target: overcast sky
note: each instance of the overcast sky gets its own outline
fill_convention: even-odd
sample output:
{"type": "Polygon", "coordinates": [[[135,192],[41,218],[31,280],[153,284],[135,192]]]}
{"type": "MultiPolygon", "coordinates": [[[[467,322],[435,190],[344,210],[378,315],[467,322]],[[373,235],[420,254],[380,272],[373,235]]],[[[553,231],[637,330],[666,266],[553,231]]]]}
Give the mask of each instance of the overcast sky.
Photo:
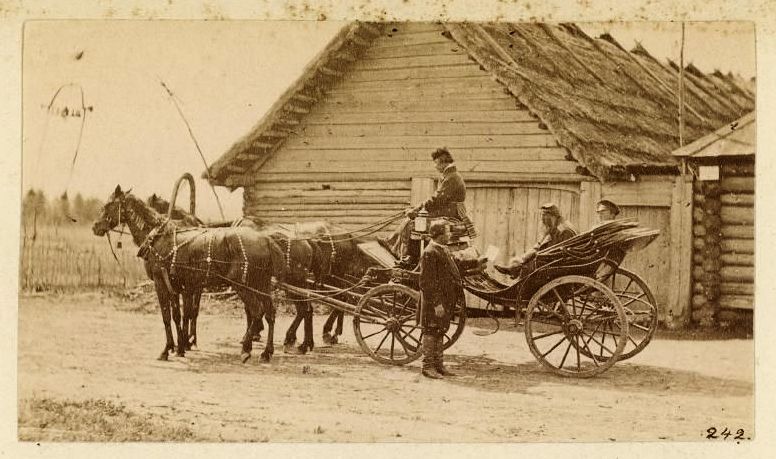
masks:
{"type": "MultiPolygon", "coordinates": [[[[45,108],[58,88],[72,82],[84,89],[85,105],[94,107],[87,117],[69,192],[106,198],[117,183],[134,189],[141,198],[155,191],[168,198],[175,180],[186,170],[198,176],[205,170],[182,120],[159,83],[160,78],[169,85],[177,97],[208,162],[214,161],[259,120],[266,110],[301,73],[302,69],[344,24],[339,22],[171,21],[43,21],[26,23],[23,48],[23,188],[42,188],[51,196],[64,192],[81,122],[81,118],[49,116],[45,108]]],[[[718,69],[738,73],[747,78],[755,76],[754,31],[748,23],[690,23],[686,31],[685,60],[708,72],[718,69]]],[[[680,25],[676,23],[583,24],[590,35],[608,31],[629,50],[637,39],[656,57],[679,60],[680,25]]],[[[215,202],[204,180],[197,181],[199,214],[207,218],[219,218],[215,202]]],[[[229,219],[241,215],[241,193],[217,188],[229,219]]],[[[62,90],[56,106],[80,106],[80,93],[74,85],[62,90]]],[[[178,202],[188,202],[184,195],[178,202]]]]}

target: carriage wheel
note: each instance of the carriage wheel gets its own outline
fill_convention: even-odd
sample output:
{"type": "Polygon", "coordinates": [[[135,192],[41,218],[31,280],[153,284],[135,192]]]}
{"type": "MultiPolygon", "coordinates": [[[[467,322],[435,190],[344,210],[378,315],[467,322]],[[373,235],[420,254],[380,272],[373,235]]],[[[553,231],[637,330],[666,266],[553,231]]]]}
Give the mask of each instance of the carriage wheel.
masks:
{"type": "Polygon", "coordinates": [[[407,364],[420,357],[422,329],[416,322],[416,314],[420,297],[419,292],[400,284],[385,284],[370,289],[359,301],[353,323],[356,340],[364,351],[374,359],[382,363],[397,365],[407,364]]]}
{"type": "Polygon", "coordinates": [[[530,299],[527,309],[524,330],[529,349],[541,364],[555,373],[567,377],[590,377],[605,371],[614,364],[622,353],[627,340],[628,325],[626,315],[618,299],[608,287],[592,278],[580,276],[565,276],[556,279],[541,287],[530,299]],[[610,331],[603,325],[617,323],[620,327],[610,331]]]}
{"type": "MultiPolygon", "coordinates": [[[[655,297],[644,280],[634,273],[619,267],[614,273],[602,282],[610,288],[620,301],[628,319],[628,340],[625,348],[618,360],[624,360],[632,357],[639,353],[648,345],[658,326],[657,303],[655,297]]],[[[610,328],[616,329],[617,323],[611,323],[610,328]]]]}
{"type": "MultiPolygon", "coordinates": [[[[466,306],[463,300],[456,305],[456,308],[453,313],[450,320],[450,326],[443,337],[443,350],[446,350],[452,346],[461,336],[465,327],[466,319],[466,306]]],[[[413,346],[414,342],[409,344],[413,346]]]]}

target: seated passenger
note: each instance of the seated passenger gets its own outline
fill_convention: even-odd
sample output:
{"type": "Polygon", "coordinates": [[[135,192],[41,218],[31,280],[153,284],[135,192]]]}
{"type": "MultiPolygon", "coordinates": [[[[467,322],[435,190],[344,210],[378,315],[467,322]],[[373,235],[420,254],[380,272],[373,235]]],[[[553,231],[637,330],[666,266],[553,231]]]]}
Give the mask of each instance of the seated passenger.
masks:
{"type": "Polygon", "coordinates": [[[502,274],[507,274],[513,277],[519,277],[522,266],[531,261],[536,256],[537,252],[557,244],[576,235],[576,230],[567,220],[562,217],[558,208],[554,203],[546,203],[541,208],[541,217],[544,230],[542,236],[535,246],[527,252],[521,256],[510,259],[507,265],[501,265],[495,264],[494,268],[502,274]]]}
{"type": "Polygon", "coordinates": [[[613,202],[609,200],[600,200],[597,204],[596,211],[598,222],[594,227],[594,228],[603,224],[607,223],[616,219],[620,212],[619,207],[613,202]]]}

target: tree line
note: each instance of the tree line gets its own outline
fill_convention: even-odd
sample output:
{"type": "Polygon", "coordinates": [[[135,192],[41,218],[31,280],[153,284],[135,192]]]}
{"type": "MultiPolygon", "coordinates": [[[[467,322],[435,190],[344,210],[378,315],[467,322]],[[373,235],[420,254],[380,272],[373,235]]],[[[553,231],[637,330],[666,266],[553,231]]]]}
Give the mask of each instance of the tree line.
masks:
{"type": "Polygon", "coordinates": [[[79,192],[74,198],[70,199],[67,194],[52,198],[48,198],[42,190],[29,189],[25,194],[22,201],[22,224],[27,225],[58,225],[66,223],[79,224],[90,224],[96,220],[103,203],[98,198],[84,198],[79,192]]]}

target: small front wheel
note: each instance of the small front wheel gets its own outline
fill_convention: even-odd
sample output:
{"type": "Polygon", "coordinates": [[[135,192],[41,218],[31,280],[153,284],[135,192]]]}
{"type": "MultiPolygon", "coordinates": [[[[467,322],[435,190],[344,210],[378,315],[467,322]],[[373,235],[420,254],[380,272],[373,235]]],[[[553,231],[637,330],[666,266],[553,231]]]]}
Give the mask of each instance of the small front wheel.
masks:
{"type": "Polygon", "coordinates": [[[354,332],[357,341],[366,354],[379,362],[394,365],[402,365],[412,362],[421,356],[421,345],[422,329],[416,322],[416,314],[419,306],[420,292],[400,284],[384,284],[370,289],[359,301],[353,322],[354,332]]]}

